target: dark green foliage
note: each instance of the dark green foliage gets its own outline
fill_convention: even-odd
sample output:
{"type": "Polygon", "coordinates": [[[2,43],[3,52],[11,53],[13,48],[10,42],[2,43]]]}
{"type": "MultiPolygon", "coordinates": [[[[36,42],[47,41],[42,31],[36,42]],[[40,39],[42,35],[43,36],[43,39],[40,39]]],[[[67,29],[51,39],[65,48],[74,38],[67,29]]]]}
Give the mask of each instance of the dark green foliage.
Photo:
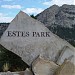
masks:
{"type": "Polygon", "coordinates": [[[0,23],[0,38],[5,30],[6,30],[10,23],[0,23]]]}
{"type": "Polygon", "coordinates": [[[33,17],[31,18],[37,19],[36,16],[34,16],[33,14],[29,16],[33,17]]]}
{"type": "Polygon", "coordinates": [[[9,25],[11,23],[0,23],[0,25],[9,25]]]}
{"type": "Polygon", "coordinates": [[[24,70],[29,66],[25,63],[24,63],[20,57],[10,51],[9,51],[1,45],[0,46],[0,71],[3,71],[2,68],[5,63],[9,63],[10,67],[10,69],[8,70],[13,71],[24,70]]]}

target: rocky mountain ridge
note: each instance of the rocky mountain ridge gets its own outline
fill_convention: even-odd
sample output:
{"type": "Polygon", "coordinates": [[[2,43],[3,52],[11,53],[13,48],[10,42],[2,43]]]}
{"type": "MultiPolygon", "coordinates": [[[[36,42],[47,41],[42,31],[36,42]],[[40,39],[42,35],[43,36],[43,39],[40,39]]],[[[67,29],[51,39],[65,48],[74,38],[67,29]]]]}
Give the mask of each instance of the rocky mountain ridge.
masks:
{"type": "Polygon", "coordinates": [[[48,8],[41,13],[36,16],[38,20],[42,22],[47,26],[52,26],[55,25],[53,26],[59,25],[63,27],[67,27],[72,28],[73,25],[75,25],[75,6],[73,5],[65,5],[67,4],[63,5],[60,7],[56,5],[54,5],[48,8]]]}
{"type": "Polygon", "coordinates": [[[56,5],[54,5],[48,8],[36,16],[37,20],[38,20],[43,23],[44,23],[46,27],[47,27],[54,33],[60,37],[66,40],[72,44],[73,43],[75,43],[75,34],[74,36],[75,32],[75,5],[65,5],[67,4],[63,5],[60,7],[56,5]]]}

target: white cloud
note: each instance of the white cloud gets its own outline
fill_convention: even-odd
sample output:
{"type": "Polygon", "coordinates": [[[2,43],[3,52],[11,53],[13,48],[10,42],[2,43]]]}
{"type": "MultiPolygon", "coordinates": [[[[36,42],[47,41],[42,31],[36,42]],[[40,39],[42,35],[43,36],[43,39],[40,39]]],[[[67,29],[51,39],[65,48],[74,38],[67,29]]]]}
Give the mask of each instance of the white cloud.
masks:
{"type": "Polygon", "coordinates": [[[30,15],[33,14],[35,15],[43,11],[43,9],[41,8],[25,8],[27,9],[23,10],[24,12],[30,15]]]}
{"type": "Polygon", "coordinates": [[[0,17],[0,23],[7,22],[7,23],[12,21],[13,17],[0,17]]]}
{"type": "Polygon", "coordinates": [[[0,13],[0,23],[3,22],[11,22],[13,18],[14,17],[10,17],[6,16],[7,14],[0,13]]]}
{"type": "Polygon", "coordinates": [[[0,17],[1,17],[5,14],[2,13],[0,13],[0,17]]]}
{"type": "Polygon", "coordinates": [[[50,6],[50,2],[51,4],[50,0],[49,2],[43,2],[44,5],[50,6]]]}
{"type": "Polygon", "coordinates": [[[23,7],[20,5],[1,5],[2,8],[14,9],[21,9],[23,7]]]}
{"type": "Polygon", "coordinates": [[[72,5],[70,4],[74,5],[75,4],[74,0],[54,0],[50,1],[46,2],[48,1],[43,2],[44,5],[50,6],[55,4],[60,6],[64,4],[68,4],[72,5]]]}

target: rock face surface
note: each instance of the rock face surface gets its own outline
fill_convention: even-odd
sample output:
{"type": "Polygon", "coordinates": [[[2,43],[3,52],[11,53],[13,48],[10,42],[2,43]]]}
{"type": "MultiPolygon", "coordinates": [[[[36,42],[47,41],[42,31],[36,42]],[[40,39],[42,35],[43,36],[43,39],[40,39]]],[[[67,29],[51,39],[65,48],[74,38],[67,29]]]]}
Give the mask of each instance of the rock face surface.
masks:
{"type": "MultiPolygon", "coordinates": [[[[72,54],[74,54],[71,50],[70,48],[66,47],[64,47],[61,52],[59,58],[58,56],[57,64],[61,65],[64,61],[66,59],[71,61],[69,62],[72,62],[73,64],[75,55],[72,54]]],[[[75,64],[75,63],[74,62],[74,64],[75,64]]]]}
{"type": "Polygon", "coordinates": [[[54,61],[58,60],[56,59],[59,52],[60,51],[62,51],[63,47],[68,46],[72,52],[75,52],[75,48],[69,44],[69,43],[64,40],[60,38],[56,35],[54,34],[47,28],[41,23],[38,21],[33,19],[23,12],[21,11],[13,20],[10,24],[7,29],[2,36],[0,40],[0,44],[6,48],[7,49],[11,51],[21,57],[23,61],[25,61],[28,65],[32,65],[31,64],[36,57],[37,59],[38,55],[42,54],[40,55],[46,59],[53,61],[54,61]],[[34,33],[32,32],[36,32],[37,34],[37,36],[32,34],[34,33]],[[45,32],[43,34],[43,36],[42,38],[41,32],[45,32]],[[46,33],[47,31],[49,34],[48,36],[46,33]]]}
{"type": "Polygon", "coordinates": [[[67,4],[63,5],[60,7],[56,5],[54,5],[45,10],[36,16],[37,20],[38,20],[43,23],[44,23],[46,27],[47,27],[55,34],[66,40],[72,44],[75,45],[75,35],[74,37],[75,31],[75,5],[65,5],[67,4]]]}
{"type": "Polygon", "coordinates": [[[24,73],[24,75],[33,75],[33,73],[27,68],[24,73]]]}
{"type": "Polygon", "coordinates": [[[75,65],[69,61],[67,59],[57,70],[55,74],[56,75],[75,75],[75,65]]]}
{"type": "Polygon", "coordinates": [[[53,75],[56,70],[58,68],[58,64],[57,66],[54,62],[46,60],[45,60],[42,58],[38,57],[32,64],[32,69],[35,75],[53,75]]]}
{"type": "Polygon", "coordinates": [[[48,8],[41,13],[36,16],[37,17],[37,21],[38,20],[45,24],[45,26],[51,26],[54,22],[55,24],[55,14],[58,13],[59,9],[59,6],[55,5],[51,6],[50,8],[48,8]]]}
{"type": "Polygon", "coordinates": [[[56,5],[54,5],[48,8],[41,13],[36,16],[38,20],[42,22],[47,26],[53,26],[59,25],[64,27],[68,27],[72,28],[72,25],[75,25],[75,6],[73,5],[67,5],[65,4],[60,7],[56,5]],[[56,24],[57,25],[55,25],[55,24],[56,24]]]}

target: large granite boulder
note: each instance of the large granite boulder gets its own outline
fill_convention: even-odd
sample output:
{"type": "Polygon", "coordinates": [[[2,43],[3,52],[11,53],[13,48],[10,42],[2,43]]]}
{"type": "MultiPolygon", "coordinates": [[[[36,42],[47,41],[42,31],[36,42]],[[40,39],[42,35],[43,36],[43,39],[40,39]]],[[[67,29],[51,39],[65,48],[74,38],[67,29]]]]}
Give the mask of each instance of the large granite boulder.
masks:
{"type": "Polygon", "coordinates": [[[58,68],[58,64],[57,66],[54,62],[48,60],[44,60],[43,58],[38,57],[32,64],[32,69],[35,75],[53,75],[56,70],[58,68]]]}
{"type": "Polygon", "coordinates": [[[68,60],[65,60],[63,64],[57,69],[54,75],[75,75],[75,65],[68,60]]]}
{"type": "MultiPolygon", "coordinates": [[[[58,57],[57,64],[61,65],[64,61],[64,60],[68,59],[66,60],[71,60],[69,61],[73,63],[74,62],[75,62],[75,55],[74,54],[69,47],[65,46],[60,53],[60,55],[58,57]]],[[[75,63],[74,63],[74,64],[75,64],[75,63]]]]}
{"type": "Polygon", "coordinates": [[[6,48],[7,49],[11,51],[21,57],[23,61],[27,63],[28,65],[32,65],[31,64],[36,57],[37,59],[37,56],[41,54],[42,57],[44,58],[55,62],[58,59],[57,56],[59,52],[60,51],[62,50],[64,46],[68,46],[70,48],[71,52],[73,52],[74,54],[75,48],[72,46],[66,41],[60,38],[56,35],[54,34],[40,22],[28,16],[28,15],[21,11],[13,20],[10,24],[7,29],[2,36],[0,40],[0,44],[6,48]]]}

